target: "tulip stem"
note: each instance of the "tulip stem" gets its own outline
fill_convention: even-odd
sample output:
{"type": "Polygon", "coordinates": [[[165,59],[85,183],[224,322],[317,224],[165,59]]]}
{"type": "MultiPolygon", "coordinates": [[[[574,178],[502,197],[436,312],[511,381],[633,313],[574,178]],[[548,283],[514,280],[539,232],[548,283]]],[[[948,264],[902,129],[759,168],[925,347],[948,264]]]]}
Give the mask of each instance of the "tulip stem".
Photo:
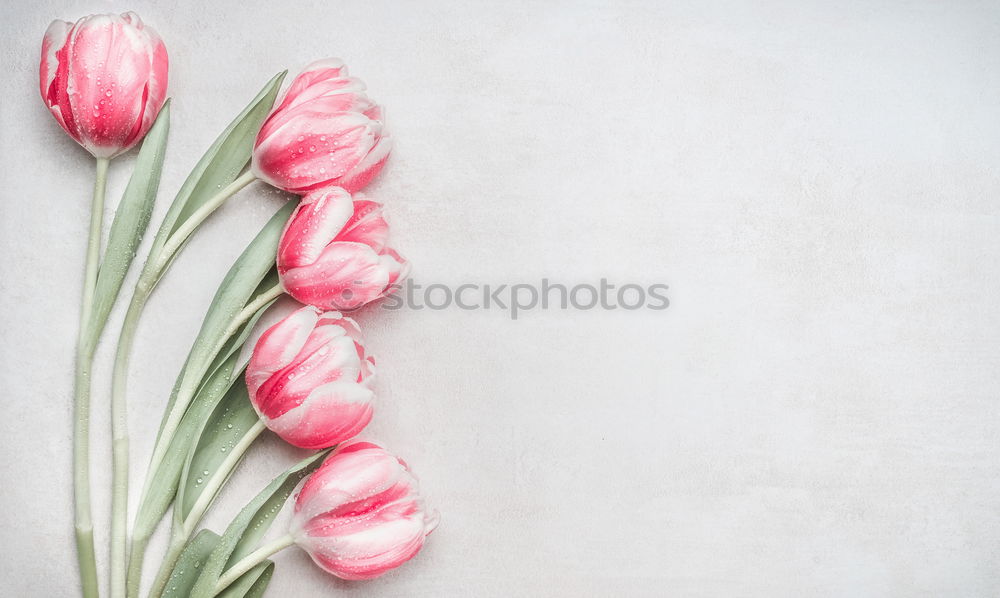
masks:
{"type": "MultiPolygon", "coordinates": [[[[231,337],[244,324],[258,311],[283,293],[281,285],[277,284],[256,297],[252,302],[248,304],[231,320],[215,345],[211,347],[205,364],[189,377],[185,370],[185,377],[178,390],[174,408],[167,415],[159,436],[154,446],[154,451],[148,472],[153,472],[157,470],[161,463],[179,424],[184,414],[184,410],[175,406],[180,405],[187,406],[197,389],[208,368],[208,364],[217,356],[231,337]],[[194,383],[186,382],[193,379],[194,383]]],[[[147,478],[145,487],[142,494],[144,500],[151,480],[147,478]]]]}
{"type": "Polygon", "coordinates": [[[228,453],[227,457],[218,467],[212,477],[207,480],[204,488],[183,523],[181,530],[186,541],[205,513],[213,500],[240,461],[252,444],[266,428],[262,420],[258,420],[228,453]]]}
{"type": "Polygon", "coordinates": [[[218,595],[243,575],[273,555],[295,543],[292,535],[288,534],[261,546],[233,565],[221,576],[214,589],[213,596],[218,595]]]}
{"type": "Polygon", "coordinates": [[[127,412],[124,396],[130,355],[139,319],[149,294],[137,289],[125,316],[118,342],[112,378],[112,464],[113,468],[112,483],[111,560],[111,594],[113,598],[121,598],[126,592],[127,543],[127,521],[129,444],[127,412]]]}
{"type": "MultiPolygon", "coordinates": [[[[252,444],[266,428],[262,420],[258,420],[229,452],[224,460],[207,480],[198,498],[183,521],[175,521],[167,551],[149,595],[152,598],[160,596],[179,557],[196,527],[221,489],[252,444]]],[[[175,505],[175,514],[180,514],[180,509],[175,505]]]]}
{"type": "Polygon", "coordinates": [[[170,236],[162,248],[157,264],[157,270],[163,269],[172,259],[181,246],[198,226],[230,197],[257,179],[252,171],[248,170],[238,177],[231,183],[222,189],[193,212],[170,236]]]}
{"type": "Polygon", "coordinates": [[[75,503],[75,530],[82,589],[84,598],[96,598],[99,594],[90,499],[89,429],[90,421],[91,368],[96,340],[90,322],[100,258],[101,235],[109,158],[97,158],[86,260],[76,356],[74,418],[74,481],[75,503]]]}
{"type": "Polygon", "coordinates": [[[130,357],[139,320],[152,291],[183,245],[200,224],[234,194],[257,179],[248,170],[206,201],[174,230],[159,251],[151,250],[136,286],[119,337],[112,379],[111,402],[113,444],[112,483],[111,566],[112,598],[134,597],[138,595],[144,552],[148,537],[131,538],[127,529],[128,467],[128,450],[129,442],[126,393],[130,357]]]}
{"type": "Polygon", "coordinates": [[[252,301],[244,307],[234,320],[227,328],[228,337],[233,334],[262,308],[282,295],[284,291],[279,282],[272,287],[260,294],[252,301]]]}

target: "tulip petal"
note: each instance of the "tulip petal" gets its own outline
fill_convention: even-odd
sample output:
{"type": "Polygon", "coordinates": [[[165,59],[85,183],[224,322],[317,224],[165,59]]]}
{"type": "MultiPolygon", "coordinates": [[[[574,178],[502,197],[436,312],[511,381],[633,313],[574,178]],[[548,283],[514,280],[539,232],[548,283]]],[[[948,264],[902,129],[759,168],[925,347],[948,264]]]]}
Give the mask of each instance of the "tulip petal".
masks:
{"type": "Polygon", "coordinates": [[[344,62],[337,58],[329,58],[316,61],[307,66],[292,82],[274,112],[280,112],[303,101],[307,101],[317,94],[310,95],[310,89],[325,82],[339,80],[347,76],[347,68],[344,62]]]}
{"type": "Polygon", "coordinates": [[[43,41],[43,51],[47,55],[50,51],[54,53],[54,70],[49,69],[53,65],[47,58],[43,60],[43,79],[49,82],[45,94],[45,99],[50,111],[65,131],[76,141],[82,143],[82,139],[72,112],[69,96],[69,81],[70,46],[69,41],[73,35],[75,25],[64,29],[60,22],[54,21],[50,26],[43,41]],[[65,34],[63,41],[57,45],[56,36],[65,34]],[[46,39],[51,43],[50,49],[46,49],[46,39]]]}
{"type": "Polygon", "coordinates": [[[346,502],[374,496],[387,490],[405,478],[406,469],[398,460],[385,458],[387,454],[379,445],[361,440],[355,440],[338,447],[337,454],[340,458],[327,460],[323,467],[323,475],[313,477],[302,487],[296,507],[296,514],[301,515],[302,523],[311,525],[311,520],[338,508],[346,502]]]}
{"type": "Polygon", "coordinates": [[[334,240],[345,225],[351,219],[354,212],[354,205],[349,193],[339,188],[332,188],[320,193],[310,194],[295,210],[284,231],[277,256],[278,268],[285,269],[309,265],[317,260],[327,245],[334,240]]]}
{"type": "Polygon", "coordinates": [[[352,310],[379,297],[389,283],[389,272],[382,262],[382,258],[369,247],[360,243],[342,242],[333,242],[325,248],[318,260],[308,266],[290,269],[280,273],[283,287],[291,295],[302,303],[328,309],[352,310]]]}
{"type": "Polygon", "coordinates": [[[424,539],[437,525],[437,515],[427,513],[415,479],[402,462],[377,445],[363,440],[354,440],[341,445],[305,483],[296,501],[290,532],[298,545],[307,551],[318,565],[335,576],[345,579],[367,579],[376,577],[402,564],[417,554],[423,545],[424,539]]]}
{"type": "Polygon", "coordinates": [[[375,578],[399,566],[414,557],[422,547],[426,536],[422,515],[394,519],[373,527],[337,537],[335,541],[312,542],[313,549],[310,555],[319,566],[338,577],[348,580],[362,580],[375,578]]]}
{"type": "Polygon", "coordinates": [[[72,48],[69,66],[69,95],[74,119],[78,124],[86,148],[97,157],[111,157],[124,146],[140,114],[140,105],[144,102],[146,78],[149,70],[149,53],[142,37],[134,28],[125,26],[121,18],[110,15],[94,15],[75,27],[70,42],[72,48]]]}
{"type": "Polygon", "coordinates": [[[376,144],[377,140],[371,126],[371,121],[361,114],[350,112],[331,113],[312,112],[300,114],[300,118],[290,119],[282,126],[260,139],[254,153],[253,170],[260,178],[275,186],[294,193],[304,193],[314,189],[329,186],[338,179],[353,170],[376,144]]]}
{"type": "Polygon", "coordinates": [[[264,332],[258,340],[247,368],[247,383],[251,396],[255,395],[260,386],[276,372],[286,367],[296,356],[309,338],[320,313],[315,307],[307,306],[298,310],[264,332]]]}
{"type": "Polygon", "coordinates": [[[146,83],[140,116],[126,142],[126,147],[130,147],[142,139],[155,119],[159,108],[165,102],[168,79],[168,58],[165,45],[153,28],[146,26],[142,31],[147,37],[152,48],[150,61],[151,65],[150,73],[146,83]]]}
{"type": "Polygon", "coordinates": [[[47,29],[43,37],[41,52],[40,75],[40,89],[41,97],[49,107],[57,105],[53,83],[56,78],[59,64],[57,53],[63,48],[66,43],[72,24],[61,20],[54,20],[47,29]]]}
{"type": "MultiPolygon", "coordinates": [[[[356,381],[361,369],[361,364],[352,339],[343,334],[310,347],[303,351],[287,366],[275,372],[255,393],[253,401],[261,415],[274,420],[289,411],[298,408],[310,395],[317,386],[343,379],[353,386],[358,386],[356,381]]],[[[312,336],[321,336],[322,332],[318,331],[312,336]]]]}
{"type": "Polygon", "coordinates": [[[94,15],[82,18],[73,25],[59,21],[52,22],[43,40],[40,73],[40,90],[47,105],[60,125],[77,141],[97,157],[112,157],[135,145],[150,128],[165,99],[168,64],[165,46],[153,29],[146,27],[135,13],[120,15],[94,15]]]}
{"type": "Polygon", "coordinates": [[[409,272],[410,268],[409,262],[393,249],[387,249],[380,257],[380,263],[387,269],[389,277],[388,285],[394,285],[405,279],[409,272]]]}
{"type": "Polygon", "coordinates": [[[364,94],[365,86],[363,82],[353,77],[319,82],[295,98],[295,102],[284,104],[281,110],[275,110],[262,127],[260,137],[269,136],[291,120],[299,118],[304,114],[330,114],[342,112],[356,112],[372,118],[369,113],[378,111],[378,107],[364,94]]]}
{"type": "Polygon", "coordinates": [[[301,448],[318,449],[329,447],[357,435],[370,422],[373,411],[371,404],[375,394],[369,389],[353,382],[334,381],[314,388],[300,405],[267,422],[268,427],[287,442],[301,448]]]}
{"type": "Polygon", "coordinates": [[[360,161],[347,173],[339,181],[341,186],[351,192],[359,190],[365,187],[375,178],[385,165],[392,148],[392,141],[390,137],[383,136],[365,157],[360,161]]]}
{"type": "Polygon", "coordinates": [[[343,229],[336,236],[336,240],[342,242],[353,242],[365,244],[380,254],[388,241],[389,231],[388,224],[383,216],[383,206],[377,202],[361,199],[355,199],[353,203],[353,213],[349,220],[343,225],[343,229]]]}
{"type": "Polygon", "coordinates": [[[373,393],[370,382],[374,369],[371,360],[366,355],[356,323],[335,312],[323,313],[311,322],[298,315],[302,312],[318,314],[314,307],[306,307],[294,313],[265,332],[258,341],[246,373],[251,403],[266,425],[289,443],[304,448],[323,448],[347,440],[361,431],[371,419],[373,393]],[[302,341],[302,328],[308,332],[308,337],[302,341]]]}
{"type": "Polygon", "coordinates": [[[341,186],[350,191],[358,190],[375,176],[388,155],[389,143],[382,143],[385,136],[381,119],[382,109],[366,95],[364,82],[348,76],[343,62],[336,59],[315,62],[298,75],[259,131],[251,167],[258,178],[287,191],[300,194],[330,186],[341,186]]]}

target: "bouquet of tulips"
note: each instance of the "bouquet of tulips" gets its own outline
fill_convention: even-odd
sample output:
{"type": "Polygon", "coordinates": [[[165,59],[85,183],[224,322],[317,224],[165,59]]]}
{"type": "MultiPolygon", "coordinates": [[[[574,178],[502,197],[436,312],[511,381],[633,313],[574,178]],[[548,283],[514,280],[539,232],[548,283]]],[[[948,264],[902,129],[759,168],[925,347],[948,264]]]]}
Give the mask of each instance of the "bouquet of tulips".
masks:
{"type": "MultiPolygon", "coordinates": [[[[109,392],[96,394],[112,415],[112,498],[109,589],[114,598],[139,596],[148,540],[170,511],[170,540],[148,596],[261,596],[274,573],[270,555],[294,544],[307,551],[317,565],[341,579],[360,580],[378,576],[415,556],[438,520],[425,506],[416,480],[404,462],[373,441],[357,438],[372,418],[374,365],[357,322],[342,314],[385,297],[406,274],[409,265],[389,244],[389,230],[380,204],[358,193],[382,170],[391,149],[380,108],[340,60],[328,59],[312,63],[278,96],[285,72],[274,76],[216,139],[178,190],[152,242],[121,325],[109,392]],[[298,196],[277,211],[236,261],[220,285],[167,401],[133,521],[128,521],[129,457],[126,386],[138,323],[151,293],[197,228],[230,197],[257,180],[298,196]],[[251,444],[267,429],[310,454],[265,485],[220,535],[198,525],[251,444]],[[284,293],[304,305],[258,336],[247,364],[239,357],[261,315],[284,293]],[[265,539],[276,513],[300,484],[287,534],[265,539]]],[[[43,37],[40,68],[40,95],[58,124],[95,158],[96,171],[76,358],[74,436],[75,527],[83,596],[99,596],[90,500],[91,371],[95,350],[148,224],[159,187],[169,123],[168,55],[161,37],[135,14],[86,16],[74,24],[55,20],[43,37]],[[110,160],[140,144],[131,176],[118,205],[105,248],[101,247],[106,181],[110,160]]]]}

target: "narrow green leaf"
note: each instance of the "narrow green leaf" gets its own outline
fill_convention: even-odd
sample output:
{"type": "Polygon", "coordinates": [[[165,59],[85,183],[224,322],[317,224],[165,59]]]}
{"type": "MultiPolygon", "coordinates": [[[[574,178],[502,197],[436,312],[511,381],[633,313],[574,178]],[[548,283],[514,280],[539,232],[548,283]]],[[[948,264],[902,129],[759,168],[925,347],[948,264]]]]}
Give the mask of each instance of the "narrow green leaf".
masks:
{"type": "Polygon", "coordinates": [[[217,595],[218,598],[258,598],[263,595],[272,578],[275,565],[272,561],[267,560],[253,568],[243,575],[227,588],[217,595]]]}
{"type": "Polygon", "coordinates": [[[215,295],[169,400],[167,410],[160,431],[162,437],[170,420],[186,410],[191,398],[191,393],[203,378],[214,358],[227,339],[227,330],[241,310],[261,292],[261,283],[272,273],[279,239],[286,223],[297,202],[289,201],[275,213],[233,265],[225,277],[215,295]]]}
{"type": "MultiPolygon", "coordinates": [[[[208,342],[200,334],[174,386],[156,443],[169,441],[163,452],[162,458],[152,463],[147,474],[147,489],[139,506],[135,521],[135,535],[142,536],[152,531],[168,509],[176,494],[185,462],[211,413],[234,381],[233,375],[241,347],[248,338],[256,322],[273,300],[263,306],[231,336],[219,339],[216,344],[223,349],[216,351],[197,351],[200,343],[208,342]],[[201,368],[202,376],[192,395],[185,400],[185,408],[179,421],[166,437],[163,433],[188,372],[204,359],[211,359],[209,366],[201,368]]],[[[231,269],[217,293],[217,298],[225,292],[230,285],[247,287],[256,276],[243,278],[233,275],[235,271],[245,273],[267,269],[257,282],[249,299],[244,299],[241,308],[271,287],[277,281],[273,263],[280,229],[294,205],[286,205],[276,213],[231,269]]],[[[206,317],[208,321],[222,303],[215,300],[206,317]]],[[[238,313],[242,309],[227,308],[230,313],[238,313]]],[[[215,336],[225,337],[224,331],[215,336]]]]}
{"type": "MultiPolygon", "coordinates": [[[[222,350],[218,353],[209,368],[206,378],[216,369],[228,361],[230,357],[237,356],[250,336],[255,325],[266,311],[277,299],[274,299],[261,306],[240,328],[237,332],[232,335],[224,345],[222,350]]],[[[255,300],[263,292],[277,282],[277,275],[276,268],[272,268],[272,272],[267,275],[254,292],[251,301],[255,300]],[[269,281],[273,272],[274,282],[269,281]]]]}
{"type": "Polygon", "coordinates": [[[203,429],[195,447],[189,454],[185,465],[174,513],[176,521],[182,524],[182,529],[193,529],[221,487],[239,463],[248,446],[262,431],[259,417],[250,402],[242,370],[229,390],[218,404],[203,429]],[[200,500],[203,505],[194,514],[194,521],[190,520],[193,509],[200,500]],[[206,491],[211,492],[212,496],[202,496],[206,491]]]}
{"type": "Polygon", "coordinates": [[[275,516],[301,479],[316,469],[331,449],[327,449],[311,455],[277,477],[253,499],[249,502],[231,523],[208,559],[201,567],[202,571],[190,595],[191,598],[211,598],[218,580],[229,566],[251,553],[256,547],[273,522],[275,516]]]}
{"type": "MultiPolygon", "coordinates": [[[[208,410],[188,417],[191,435],[184,435],[181,429],[185,414],[194,400],[213,364],[227,346],[235,352],[245,339],[233,343],[229,330],[242,309],[262,293],[262,284],[272,276],[278,240],[289,215],[297,203],[291,200],[278,210],[233,265],[222,282],[209,309],[202,326],[172,391],[161,424],[147,478],[147,486],[152,489],[146,493],[137,518],[142,518],[154,526],[173,499],[184,463],[192,445],[214,406],[205,405],[208,410]],[[160,495],[155,497],[153,490],[154,485],[160,495]]],[[[244,334],[249,334],[249,328],[243,325],[244,334]]]]}
{"type": "Polygon", "coordinates": [[[101,263],[96,283],[93,308],[89,325],[92,343],[96,344],[119,293],[127,272],[135,256],[137,248],[148,225],[159,186],[169,130],[170,112],[170,100],[166,101],[143,141],[134,166],[133,172],[116,211],[110,231],[107,248],[101,263]]]}
{"type": "MultiPolygon", "coordinates": [[[[285,72],[275,76],[219,137],[198,163],[176,196],[155,238],[136,291],[137,296],[148,296],[166,268],[158,263],[162,249],[178,226],[195,210],[206,202],[223,186],[235,180],[250,159],[255,134],[272,106],[285,72]]],[[[143,532],[151,532],[173,498],[183,461],[176,468],[176,473],[165,480],[166,488],[157,487],[163,482],[157,477],[180,419],[204,381],[226,340],[227,335],[216,330],[204,331],[204,322],[202,333],[210,333],[217,344],[206,350],[197,339],[172,390],[157,439],[136,521],[134,535],[141,537],[143,532]],[[176,397],[183,393],[182,405],[175,410],[176,397]],[[167,427],[170,431],[165,438],[163,432],[167,427]],[[161,495],[163,489],[170,493],[161,495]]],[[[234,273],[247,268],[247,260],[254,262],[253,266],[263,270],[257,281],[251,281],[250,288],[254,288],[272,266],[277,240],[274,233],[264,235],[262,231],[233,267],[223,284],[233,283],[234,273]],[[251,251],[256,245],[260,251],[251,251]],[[265,255],[270,248],[272,255],[265,255]]],[[[224,308],[232,319],[245,304],[237,306],[230,304],[217,308],[215,313],[224,308]]],[[[287,214],[286,210],[295,208],[285,206],[277,214],[287,214]]],[[[269,223],[264,230],[269,232],[275,225],[269,223]]],[[[181,454],[181,460],[187,456],[186,446],[181,454]]],[[[199,339],[205,341],[205,334],[200,334],[199,339]]]]}
{"type": "Polygon", "coordinates": [[[190,417],[183,420],[178,428],[178,434],[157,467],[147,473],[148,487],[139,506],[134,525],[137,535],[143,536],[152,531],[163,516],[173,500],[177,487],[178,480],[188,452],[184,441],[190,442],[195,435],[197,424],[196,418],[201,414],[206,417],[233,383],[233,371],[236,366],[237,356],[232,356],[222,364],[207,378],[192,403],[190,417]]]}
{"type": "Polygon", "coordinates": [[[231,388],[244,386],[241,382],[237,384],[236,368],[239,357],[239,350],[245,342],[263,311],[261,310],[242,326],[237,334],[232,337],[201,384],[181,422],[164,457],[154,471],[149,472],[149,490],[140,505],[135,524],[136,529],[151,531],[165,514],[176,493],[179,480],[192,445],[199,436],[210,415],[221,400],[231,388]]]}
{"type": "MultiPolygon", "coordinates": [[[[320,466],[325,458],[336,447],[331,447],[317,452],[306,457],[284,473],[285,479],[279,487],[274,485],[282,476],[272,481],[273,490],[270,495],[263,499],[260,505],[249,519],[234,546],[227,563],[227,568],[251,553],[257,548],[268,531],[275,517],[299,482],[320,466]]],[[[267,490],[256,497],[260,500],[267,490]]],[[[232,531],[233,523],[225,532],[232,531]]]]}
{"type": "MultiPolygon", "coordinates": [[[[201,571],[201,567],[208,559],[220,541],[220,536],[209,530],[203,529],[187,544],[174,567],[160,598],[188,598],[193,587],[201,571]]],[[[275,567],[273,561],[267,560],[252,569],[242,576],[228,588],[218,595],[221,598],[259,598],[263,595],[272,578],[275,567]]]]}
{"type": "Polygon", "coordinates": [[[176,564],[161,595],[161,598],[187,598],[201,571],[201,567],[208,559],[220,540],[220,536],[208,530],[201,530],[185,547],[176,564]]]}
{"type": "Polygon", "coordinates": [[[256,134],[272,107],[287,70],[274,76],[216,140],[199,161],[182,186],[167,213],[156,236],[150,256],[155,256],[173,233],[194,211],[223,187],[234,181],[249,163],[256,134]]]}

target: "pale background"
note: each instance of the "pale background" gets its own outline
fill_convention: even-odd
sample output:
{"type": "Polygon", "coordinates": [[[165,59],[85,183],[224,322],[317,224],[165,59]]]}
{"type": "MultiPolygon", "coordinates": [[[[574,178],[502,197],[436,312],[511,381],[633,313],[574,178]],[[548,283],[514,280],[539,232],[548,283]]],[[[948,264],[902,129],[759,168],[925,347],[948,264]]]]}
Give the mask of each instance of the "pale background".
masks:
{"type": "MultiPolygon", "coordinates": [[[[12,597],[73,597],[77,583],[71,528],[70,449],[71,371],[93,162],[62,133],[37,97],[37,52],[48,20],[135,8],[169,45],[173,123],[154,227],[188,171],[221,129],[274,72],[330,55],[342,57],[386,107],[397,149],[372,192],[392,210],[397,245],[414,263],[418,283],[597,282],[668,283],[672,305],[666,312],[532,312],[513,323],[504,311],[381,311],[361,315],[382,374],[378,412],[370,432],[412,463],[443,522],[417,559],[377,582],[340,583],[325,575],[295,548],[280,554],[270,596],[526,596],[983,597],[1000,595],[1000,309],[1000,178],[1000,8],[988,2],[434,2],[37,2],[5,6],[0,28],[4,89],[0,110],[2,184],[2,458],[0,594],[12,597]]],[[[134,477],[145,465],[167,393],[223,272],[285,196],[257,184],[235,198],[199,232],[155,293],[141,326],[130,385],[134,477]]],[[[207,520],[218,531],[257,489],[297,457],[271,438],[255,449],[207,520]]],[[[108,498],[107,374],[120,308],[102,344],[95,384],[95,511],[103,568],[108,498]]],[[[135,154],[113,163],[108,221],[135,154]]]]}

